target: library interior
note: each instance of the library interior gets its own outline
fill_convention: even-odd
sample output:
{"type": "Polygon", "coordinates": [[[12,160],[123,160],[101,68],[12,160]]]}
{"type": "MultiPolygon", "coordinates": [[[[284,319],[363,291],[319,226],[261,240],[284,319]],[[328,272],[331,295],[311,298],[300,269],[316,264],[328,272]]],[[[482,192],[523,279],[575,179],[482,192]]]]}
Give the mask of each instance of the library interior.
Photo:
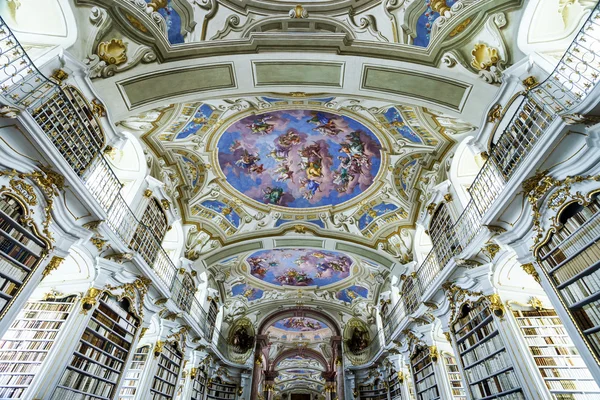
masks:
{"type": "Polygon", "coordinates": [[[28,0],[26,0],[0,0],[0,399],[54,400],[600,400],[600,4],[595,0],[28,0]]]}

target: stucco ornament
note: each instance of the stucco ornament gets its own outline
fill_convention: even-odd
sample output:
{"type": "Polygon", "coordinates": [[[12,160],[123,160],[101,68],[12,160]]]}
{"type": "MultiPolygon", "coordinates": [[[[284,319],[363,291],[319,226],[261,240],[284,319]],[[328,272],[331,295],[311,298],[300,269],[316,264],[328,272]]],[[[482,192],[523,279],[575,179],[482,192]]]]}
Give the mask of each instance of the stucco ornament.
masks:
{"type": "Polygon", "coordinates": [[[497,49],[488,46],[482,43],[477,43],[471,53],[472,57],[471,65],[478,70],[490,70],[500,59],[497,49]]]}
{"type": "Polygon", "coordinates": [[[127,48],[123,41],[119,39],[113,39],[108,42],[100,42],[98,46],[97,53],[101,60],[105,62],[110,65],[121,65],[127,61],[127,48]]]}

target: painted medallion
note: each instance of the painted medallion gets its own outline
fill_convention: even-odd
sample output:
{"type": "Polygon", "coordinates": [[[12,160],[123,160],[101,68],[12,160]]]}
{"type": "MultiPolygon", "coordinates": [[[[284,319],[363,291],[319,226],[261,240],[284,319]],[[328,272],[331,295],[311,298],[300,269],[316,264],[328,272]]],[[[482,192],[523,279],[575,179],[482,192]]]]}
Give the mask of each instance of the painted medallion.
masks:
{"type": "Polygon", "coordinates": [[[377,138],[367,127],[351,118],[320,111],[302,110],[287,110],[249,116],[233,124],[223,133],[218,142],[218,163],[229,184],[243,194],[258,202],[292,208],[308,208],[341,204],[357,196],[370,187],[379,170],[381,162],[381,146],[377,138]]]}

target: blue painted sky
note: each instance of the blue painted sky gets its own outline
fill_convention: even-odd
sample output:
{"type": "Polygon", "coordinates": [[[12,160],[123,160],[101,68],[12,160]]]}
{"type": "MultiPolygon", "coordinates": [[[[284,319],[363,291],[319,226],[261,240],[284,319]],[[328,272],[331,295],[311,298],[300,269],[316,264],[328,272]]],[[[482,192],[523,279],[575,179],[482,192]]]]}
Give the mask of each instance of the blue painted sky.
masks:
{"type": "Polygon", "coordinates": [[[240,192],[259,202],[294,208],[306,208],[340,204],[362,193],[372,184],[381,164],[381,146],[376,136],[363,125],[348,117],[308,110],[290,110],[273,112],[244,118],[228,128],[218,141],[219,164],[229,183],[240,192]]]}

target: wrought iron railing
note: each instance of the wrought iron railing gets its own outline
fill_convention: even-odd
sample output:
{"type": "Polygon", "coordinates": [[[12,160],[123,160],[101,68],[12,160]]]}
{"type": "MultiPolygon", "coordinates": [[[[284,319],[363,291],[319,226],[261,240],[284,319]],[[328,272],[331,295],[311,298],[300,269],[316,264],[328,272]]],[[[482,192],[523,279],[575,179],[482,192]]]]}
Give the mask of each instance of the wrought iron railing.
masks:
{"type": "MultiPolygon", "coordinates": [[[[177,275],[177,268],[149,228],[141,224],[120,194],[121,183],[102,154],[101,143],[98,138],[98,133],[82,116],[79,104],[57,84],[44,76],[35,66],[1,17],[0,18],[0,91],[5,102],[20,109],[24,107],[34,119],[82,182],[106,214],[106,223],[125,245],[133,251],[131,241],[136,231],[144,231],[145,247],[139,253],[163,284],[168,287],[172,295],[187,290],[177,275]]],[[[191,292],[189,296],[172,296],[176,298],[187,299],[178,306],[190,315],[197,324],[196,330],[206,338],[208,334],[207,313],[191,292]]]]}
{"type": "MultiPolygon", "coordinates": [[[[417,277],[419,294],[425,293],[451,259],[457,256],[474,238],[482,229],[481,223],[484,215],[488,211],[505,188],[517,169],[521,166],[553,122],[579,105],[587,97],[600,81],[600,3],[594,9],[554,70],[546,80],[529,91],[524,97],[505,130],[492,149],[488,159],[476,177],[469,190],[471,198],[464,211],[454,225],[451,237],[432,249],[424,261],[417,269],[417,277]],[[461,246],[456,246],[456,237],[461,246]]],[[[409,295],[405,299],[400,299],[398,303],[404,303],[404,308],[398,304],[394,307],[398,315],[412,313],[416,308],[409,295]]],[[[402,319],[395,317],[389,320],[384,330],[388,339],[398,326],[387,325],[395,322],[399,324],[402,319]]]]}

